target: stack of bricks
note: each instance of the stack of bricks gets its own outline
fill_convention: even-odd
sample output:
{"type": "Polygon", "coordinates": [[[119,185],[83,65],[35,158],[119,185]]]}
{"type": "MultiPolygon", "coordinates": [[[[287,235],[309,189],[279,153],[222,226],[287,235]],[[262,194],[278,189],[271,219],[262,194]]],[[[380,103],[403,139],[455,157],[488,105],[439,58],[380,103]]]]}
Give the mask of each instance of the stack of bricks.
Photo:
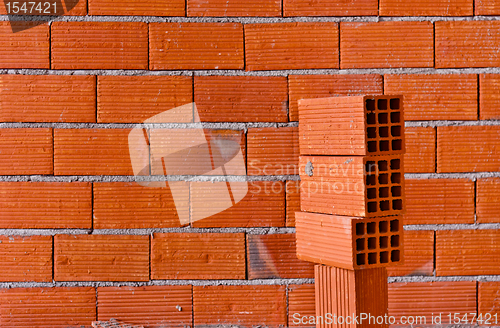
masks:
{"type": "Polygon", "coordinates": [[[300,189],[301,212],[296,212],[296,250],[298,258],[315,263],[316,295],[316,327],[355,326],[387,326],[388,296],[387,267],[402,263],[403,240],[402,216],[405,207],[404,188],[403,155],[405,150],[403,131],[404,125],[402,96],[356,96],[309,99],[299,100],[300,189]]]}

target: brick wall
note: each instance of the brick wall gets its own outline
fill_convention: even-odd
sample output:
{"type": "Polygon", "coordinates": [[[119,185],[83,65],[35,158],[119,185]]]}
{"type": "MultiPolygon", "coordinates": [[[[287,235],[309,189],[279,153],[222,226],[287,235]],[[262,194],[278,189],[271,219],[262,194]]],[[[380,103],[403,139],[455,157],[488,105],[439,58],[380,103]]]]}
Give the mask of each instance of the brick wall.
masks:
{"type": "MultiPolygon", "coordinates": [[[[416,3],[399,0],[308,1],[304,0],[207,0],[137,1],[81,0],[65,15],[44,24],[19,15],[21,31],[13,33],[4,7],[0,5],[0,137],[0,320],[2,327],[64,327],[113,318],[150,327],[202,326],[218,324],[284,326],[298,327],[293,315],[314,315],[313,265],[295,258],[295,213],[300,207],[298,196],[298,99],[365,94],[404,94],[406,149],[405,159],[407,212],[404,216],[405,264],[389,269],[389,313],[397,317],[414,314],[430,317],[432,312],[500,314],[500,107],[500,21],[500,4],[494,0],[440,0],[416,3]],[[233,177],[234,182],[249,181],[249,193],[233,207],[188,225],[181,224],[170,187],[151,188],[135,183],[128,148],[128,133],[139,123],[161,112],[195,101],[207,135],[222,136],[241,145],[248,177],[233,177]]],[[[184,185],[209,184],[216,178],[194,179],[184,185]]],[[[153,138],[166,126],[149,130],[147,136],[153,138]]]]}

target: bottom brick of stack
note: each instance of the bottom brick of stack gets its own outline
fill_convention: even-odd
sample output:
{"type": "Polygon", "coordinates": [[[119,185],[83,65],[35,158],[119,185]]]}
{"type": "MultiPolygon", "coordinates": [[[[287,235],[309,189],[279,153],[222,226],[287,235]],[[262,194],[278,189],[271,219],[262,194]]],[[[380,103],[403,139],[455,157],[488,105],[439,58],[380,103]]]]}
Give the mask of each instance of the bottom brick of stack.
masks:
{"type": "Polygon", "coordinates": [[[379,268],[359,270],[350,270],[322,265],[315,265],[315,272],[316,304],[316,328],[327,328],[340,327],[344,328],[373,327],[384,328],[388,327],[388,292],[387,273],[386,268],[379,268]]]}

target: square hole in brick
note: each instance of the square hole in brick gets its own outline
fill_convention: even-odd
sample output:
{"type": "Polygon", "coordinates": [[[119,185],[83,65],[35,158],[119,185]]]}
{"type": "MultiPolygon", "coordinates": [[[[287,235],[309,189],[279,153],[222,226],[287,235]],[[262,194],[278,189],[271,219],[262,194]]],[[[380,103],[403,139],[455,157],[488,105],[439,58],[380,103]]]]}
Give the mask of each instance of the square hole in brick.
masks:
{"type": "Polygon", "coordinates": [[[398,98],[393,98],[391,99],[390,100],[390,109],[394,110],[395,109],[399,109],[400,107],[400,99],[398,98]]]}
{"type": "Polygon", "coordinates": [[[396,199],[392,201],[392,204],[393,210],[402,210],[403,208],[403,203],[401,199],[396,199]]]}
{"type": "Polygon", "coordinates": [[[368,238],[368,249],[376,249],[376,238],[374,237],[370,237],[372,238],[368,238]]]}
{"type": "Polygon", "coordinates": [[[367,174],[375,173],[377,168],[376,166],[376,162],[374,161],[367,161],[365,165],[365,169],[367,174]]]}
{"type": "Polygon", "coordinates": [[[384,249],[388,248],[389,240],[390,239],[386,236],[382,236],[381,238],[380,236],[380,243],[379,247],[382,249],[384,249]]]}
{"type": "Polygon", "coordinates": [[[400,260],[400,251],[398,250],[395,250],[391,251],[391,261],[394,262],[399,262],[400,260]]]}
{"type": "Polygon", "coordinates": [[[388,180],[389,178],[388,174],[380,174],[378,177],[379,184],[388,184],[388,180]]]}
{"type": "Polygon", "coordinates": [[[392,126],[391,129],[391,136],[396,137],[400,137],[401,135],[401,130],[402,130],[401,126],[392,126]]]}
{"type": "Polygon", "coordinates": [[[379,145],[380,151],[389,151],[390,149],[390,144],[388,140],[381,140],[380,142],[379,140],[379,145]]]}
{"type": "Polygon", "coordinates": [[[391,236],[391,247],[395,248],[400,246],[399,241],[400,239],[399,235],[395,235],[391,236]]]}
{"type": "Polygon", "coordinates": [[[389,136],[389,127],[380,127],[379,130],[379,135],[380,137],[384,137],[385,138],[389,136]]]}
{"type": "Polygon", "coordinates": [[[365,239],[361,238],[360,239],[356,239],[356,250],[359,251],[363,251],[365,247],[364,242],[365,244],[365,239]]]}
{"type": "Polygon", "coordinates": [[[368,186],[376,185],[376,176],[374,175],[367,175],[366,178],[366,182],[368,186]]]}
{"type": "Polygon", "coordinates": [[[391,187],[391,195],[394,197],[400,197],[402,193],[402,188],[399,186],[395,186],[391,187]]]}
{"type": "Polygon", "coordinates": [[[366,102],[366,109],[370,111],[374,111],[375,109],[375,100],[373,99],[367,99],[366,102]]]}
{"type": "Polygon", "coordinates": [[[388,198],[389,196],[389,187],[382,187],[380,188],[379,189],[379,197],[382,198],[388,198]]]}
{"type": "Polygon", "coordinates": [[[357,223],[356,226],[356,235],[360,236],[364,235],[365,231],[364,225],[366,224],[363,223],[357,223]]]}
{"type": "Polygon", "coordinates": [[[374,222],[371,222],[367,223],[367,233],[370,234],[375,234],[376,232],[376,223],[374,222]]]}
{"type": "Polygon", "coordinates": [[[376,120],[376,114],[374,113],[368,113],[367,116],[367,124],[373,125],[377,123],[376,120]]]}
{"type": "Polygon", "coordinates": [[[380,204],[380,210],[382,211],[386,211],[390,210],[390,203],[387,199],[386,201],[381,201],[380,204]]]}
{"type": "Polygon", "coordinates": [[[377,150],[377,141],[368,141],[368,152],[376,152],[377,150]]]}
{"type": "Polygon", "coordinates": [[[388,225],[389,225],[388,221],[380,221],[379,224],[379,232],[382,233],[387,233],[388,231],[388,225]]]}
{"type": "Polygon", "coordinates": [[[356,257],[356,261],[357,265],[365,265],[366,263],[365,254],[357,254],[356,257]]]}
{"type": "Polygon", "coordinates": [[[378,116],[378,123],[381,124],[388,124],[388,114],[386,113],[379,113],[378,116]]]}
{"type": "Polygon", "coordinates": [[[391,144],[392,148],[392,150],[401,150],[402,148],[402,140],[398,139],[394,139],[396,140],[392,140],[391,144]]]}
{"type": "Polygon", "coordinates": [[[391,118],[391,123],[400,123],[400,116],[401,116],[399,112],[393,112],[390,114],[391,118]]]}
{"type": "Polygon", "coordinates": [[[368,138],[373,139],[377,137],[376,128],[377,127],[369,127],[368,129],[367,127],[367,132],[368,138]]]}
{"type": "Polygon", "coordinates": [[[378,170],[381,171],[387,171],[388,169],[388,162],[386,161],[378,161],[378,170]]]}
{"type": "Polygon", "coordinates": [[[380,263],[389,263],[389,252],[385,251],[380,253],[380,263]]]}
{"type": "Polygon", "coordinates": [[[368,202],[368,212],[371,213],[377,212],[377,202],[368,202]]]}
{"type": "Polygon", "coordinates": [[[377,198],[377,189],[375,188],[368,188],[367,193],[367,198],[369,199],[373,199],[377,198]]]}
{"type": "Polygon", "coordinates": [[[401,173],[392,173],[391,176],[391,183],[398,184],[402,183],[401,182],[401,173]]]}
{"type": "Polygon", "coordinates": [[[377,106],[379,110],[387,110],[387,99],[379,99],[377,103],[377,106]]]}
{"type": "Polygon", "coordinates": [[[399,220],[395,219],[396,220],[391,220],[390,225],[390,231],[393,232],[398,232],[399,230],[399,220]]]}
{"type": "Polygon", "coordinates": [[[391,165],[390,163],[391,170],[399,170],[400,168],[400,161],[401,163],[400,159],[394,159],[390,161],[391,165]]]}
{"type": "Polygon", "coordinates": [[[377,253],[368,253],[368,264],[376,264],[377,262],[377,253]]]}

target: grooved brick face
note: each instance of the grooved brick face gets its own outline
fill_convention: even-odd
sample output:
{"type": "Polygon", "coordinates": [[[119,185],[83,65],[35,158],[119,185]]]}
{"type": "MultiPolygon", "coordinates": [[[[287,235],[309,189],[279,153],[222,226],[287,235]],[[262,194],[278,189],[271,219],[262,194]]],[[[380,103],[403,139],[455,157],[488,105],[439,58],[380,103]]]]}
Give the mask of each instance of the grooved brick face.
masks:
{"type": "Polygon", "coordinates": [[[435,25],[435,68],[442,68],[488,67],[496,67],[500,66],[500,57],[497,46],[500,41],[500,22],[496,21],[472,21],[468,22],[464,21],[437,21],[435,25]]]}
{"type": "Polygon", "coordinates": [[[92,188],[90,183],[74,182],[69,183],[53,182],[0,182],[0,228],[15,229],[51,229],[72,228],[89,229],[92,225],[92,188]]]}
{"type": "Polygon", "coordinates": [[[442,126],[437,128],[437,173],[463,172],[477,172],[500,171],[500,126],[442,126]]]}
{"type": "MultiPolygon", "coordinates": [[[[87,0],[67,0],[56,2],[56,15],[75,16],[85,16],[87,13],[87,0]],[[68,8],[72,8],[72,9],[68,11],[68,8]]],[[[32,15],[45,16],[54,15],[53,11],[48,14],[40,13],[36,10],[34,10],[29,14],[32,15]]],[[[0,8],[0,15],[7,15],[7,8],[3,4],[0,8]]],[[[28,11],[31,6],[28,1],[23,1],[19,3],[19,7],[21,7],[23,3],[27,3],[28,7],[28,11]]],[[[11,16],[25,16],[24,12],[20,10],[21,15],[17,15],[12,13],[8,14],[11,16]]],[[[51,4],[54,2],[50,2],[51,4]]]]}
{"type": "Polygon", "coordinates": [[[287,181],[286,184],[286,227],[295,227],[295,213],[300,211],[300,181],[287,181]]]}
{"type": "Polygon", "coordinates": [[[436,231],[436,276],[475,275],[496,275],[500,274],[500,270],[498,264],[498,258],[500,255],[500,230],[468,230],[436,231]]]}
{"type": "Polygon", "coordinates": [[[185,16],[185,0],[173,0],[167,1],[157,0],[127,1],[99,0],[88,0],[89,15],[120,15],[127,16],[125,15],[135,16],[139,15],[150,16],[185,16]]]}
{"type": "Polygon", "coordinates": [[[154,70],[191,69],[243,69],[244,63],[243,28],[242,24],[236,23],[149,23],[150,57],[150,68],[154,70]]]}
{"type": "Polygon", "coordinates": [[[496,119],[500,119],[500,75],[496,74],[479,74],[480,86],[479,100],[480,106],[480,120],[496,119]]]}
{"type": "Polygon", "coordinates": [[[245,279],[245,237],[243,233],[165,233],[163,234],[154,234],[151,246],[151,279],[245,279]]]}
{"type": "Polygon", "coordinates": [[[288,290],[288,323],[289,327],[315,327],[315,324],[308,324],[304,325],[298,322],[296,317],[300,315],[301,320],[304,316],[308,317],[316,315],[315,306],[315,286],[312,284],[304,284],[302,285],[289,285],[288,290]]]}
{"type": "Polygon", "coordinates": [[[298,159],[299,155],[298,142],[298,127],[285,127],[283,128],[252,128],[248,129],[247,140],[247,175],[279,175],[298,174],[298,159]]]}
{"type": "Polygon", "coordinates": [[[303,99],[344,96],[352,96],[368,94],[373,95],[381,95],[383,92],[382,76],[374,74],[359,75],[355,74],[347,74],[345,75],[290,75],[288,79],[289,83],[289,111],[290,121],[298,121],[299,117],[298,108],[298,101],[303,99]]]}
{"type": "Polygon", "coordinates": [[[148,69],[148,33],[146,24],[137,22],[123,22],[119,23],[109,22],[54,22],[51,26],[51,57],[52,69],[148,69]]]}
{"type": "Polygon", "coordinates": [[[496,223],[500,222],[500,216],[499,218],[500,208],[500,178],[487,178],[485,179],[478,179],[476,183],[476,208],[477,222],[482,223],[496,223]]]}
{"type": "Polygon", "coordinates": [[[355,68],[429,67],[433,67],[434,63],[433,30],[433,24],[429,22],[388,22],[366,23],[348,23],[342,22],[340,26],[340,68],[344,69],[355,68]]]}
{"type": "Polygon", "coordinates": [[[287,112],[288,100],[288,96],[287,81],[286,77],[258,76],[196,76],[194,79],[194,97],[201,122],[288,122],[287,112]]]}
{"type": "Polygon", "coordinates": [[[380,15],[383,16],[473,16],[473,0],[439,0],[430,2],[424,1],[419,1],[418,3],[402,0],[380,0],[380,15]]]}
{"type": "Polygon", "coordinates": [[[54,281],[149,281],[149,236],[119,235],[55,235],[54,240],[54,281]]]}
{"type": "Polygon", "coordinates": [[[312,2],[307,0],[284,0],[283,5],[284,17],[297,16],[363,16],[378,15],[378,1],[372,0],[353,0],[346,2],[334,2],[327,0],[320,0],[312,2]]]}
{"type": "Polygon", "coordinates": [[[2,267],[2,276],[1,280],[10,282],[21,281],[52,282],[52,236],[33,236],[29,237],[11,236],[0,236],[0,264],[2,267]]]}
{"type": "Polygon", "coordinates": [[[0,311],[0,319],[3,327],[39,327],[44,328],[61,327],[59,328],[81,326],[90,327],[91,323],[96,319],[96,292],[95,288],[89,287],[54,287],[50,288],[20,288],[4,289],[0,290],[0,300],[2,304],[0,311]]]}
{"type": "MultiPolygon", "coordinates": [[[[153,116],[173,108],[187,104],[192,102],[193,97],[192,86],[192,77],[182,76],[98,76],[98,88],[97,119],[99,123],[141,123],[153,116]]],[[[157,122],[160,123],[170,123],[168,122],[157,122]]]]}
{"type": "Polygon", "coordinates": [[[0,100],[2,104],[0,114],[2,121],[9,122],[77,122],[82,123],[95,122],[95,91],[96,85],[95,76],[67,76],[45,75],[0,75],[0,100]]]}
{"type": "Polygon", "coordinates": [[[187,0],[187,16],[206,16],[225,17],[242,16],[277,17],[281,16],[281,0],[254,0],[250,1],[230,0],[187,0]]]}
{"type": "Polygon", "coordinates": [[[37,22],[27,22],[29,21],[14,22],[19,28],[24,30],[14,33],[12,32],[11,23],[6,21],[0,22],[0,68],[14,68],[25,69],[29,68],[50,69],[50,59],[49,28],[48,24],[37,25],[37,22]]]}
{"type": "Polygon", "coordinates": [[[0,129],[0,175],[21,175],[44,174],[53,174],[53,140],[51,128],[9,128],[5,129],[0,129]]]}
{"type": "Polygon", "coordinates": [[[271,285],[261,285],[253,286],[193,286],[193,293],[194,325],[199,326],[218,325],[229,324],[247,326],[262,325],[268,327],[273,327],[286,326],[287,322],[286,307],[285,286],[271,285]]]}
{"type": "Polygon", "coordinates": [[[406,152],[404,156],[404,169],[406,173],[434,173],[436,169],[435,167],[436,153],[436,130],[432,127],[407,127],[405,130],[405,144],[406,152]]]}
{"type": "Polygon", "coordinates": [[[249,24],[245,24],[245,47],[246,69],[250,71],[261,70],[339,68],[338,55],[338,23],[297,23],[250,24],[249,24]]]}
{"type": "Polygon", "coordinates": [[[248,279],[290,278],[288,279],[301,278],[314,278],[314,268],[312,263],[307,262],[297,259],[295,243],[295,234],[269,234],[267,235],[247,235],[247,249],[248,279]]]}
{"type": "Polygon", "coordinates": [[[387,268],[389,276],[410,276],[414,275],[419,276],[423,275],[426,276],[432,276],[434,269],[434,231],[404,231],[404,264],[387,268]]]}
{"type": "Polygon", "coordinates": [[[463,74],[445,75],[441,74],[429,75],[422,75],[404,74],[400,75],[384,75],[384,90],[385,94],[404,94],[405,116],[406,121],[417,120],[477,120],[477,93],[478,95],[477,75],[471,74],[463,74]]]}
{"type": "Polygon", "coordinates": [[[474,182],[468,179],[405,179],[406,207],[405,224],[443,224],[474,223],[474,182]]]}
{"type": "Polygon", "coordinates": [[[494,0],[475,0],[475,15],[499,15],[500,13],[500,4],[498,1],[494,0]]]}
{"type": "Polygon", "coordinates": [[[483,319],[487,313],[492,315],[491,319],[492,324],[495,319],[494,315],[500,315],[500,302],[499,304],[500,296],[500,282],[478,282],[478,313],[483,315],[483,319]]]}
{"type": "Polygon", "coordinates": [[[137,324],[155,328],[166,327],[170,327],[183,328],[192,324],[192,286],[153,286],[131,287],[124,286],[122,287],[103,287],[97,288],[98,320],[105,320],[116,319],[131,324],[137,324]]]}

